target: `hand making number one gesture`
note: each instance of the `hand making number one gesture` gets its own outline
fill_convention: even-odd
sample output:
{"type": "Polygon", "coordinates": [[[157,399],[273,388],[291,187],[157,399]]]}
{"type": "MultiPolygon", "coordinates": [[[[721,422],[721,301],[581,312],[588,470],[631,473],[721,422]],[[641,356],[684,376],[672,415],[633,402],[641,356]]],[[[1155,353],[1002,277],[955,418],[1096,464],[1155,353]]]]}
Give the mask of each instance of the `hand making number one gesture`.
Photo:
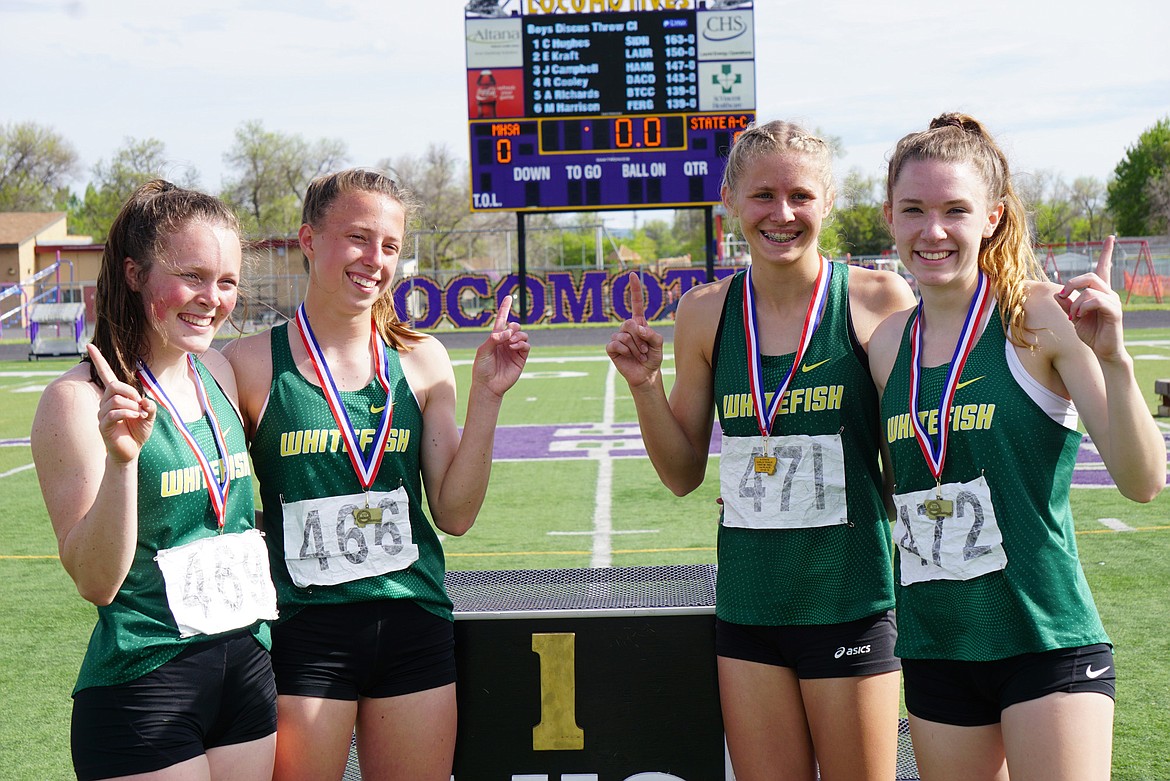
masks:
{"type": "Polygon", "coordinates": [[[513,299],[509,294],[501,302],[494,321],[492,331],[477,351],[475,362],[476,372],[489,388],[501,396],[515,384],[524,368],[530,348],[528,337],[519,324],[507,321],[513,299]]]}
{"type": "Polygon", "coordinates": [[[1108,236],[1105,240],[1094,271],[1073,277],[1065,282],[1063,287],[1055,296],[1057,301],[1074,325],[1079,338],[1093,350],[1100,361],[1112,360],[1124,352],[1124,339],[1122,325],[1122,311],[1120,298],[1111,285],[1112,255],[1115,241],[1114,236],[1108,236]]]}
{"type": "Polygon", "coordinates": [[[637,273],[630,272],[628,289],[630,294],[632,317],[624,321],[619,331],[613,334],[605,350],[617,369],[632,387],[646,383],[655,379],[663,361],[663,337],[647,324],[641,283],[637,273]]]}
{"type": "Polygon", "coordinates": [[[90,343],[86,349],[104,389],[98,411],[99,429],[106,444],[107,453],[117,462],[127,463],[135,459],[150,436],[158,406],[130,384],[119,381],[101,352],[94,344],[90,343]]]}

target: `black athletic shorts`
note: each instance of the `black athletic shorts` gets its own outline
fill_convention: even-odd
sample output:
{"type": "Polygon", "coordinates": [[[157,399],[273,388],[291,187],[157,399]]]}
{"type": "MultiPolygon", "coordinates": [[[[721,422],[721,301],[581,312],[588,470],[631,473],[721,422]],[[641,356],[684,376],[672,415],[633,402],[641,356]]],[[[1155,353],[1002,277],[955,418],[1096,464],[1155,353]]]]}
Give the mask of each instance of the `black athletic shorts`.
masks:
{"type": "Polygon", "coordinates": [[[1002,711],[1012,705],[1040,698],[1053,693],[1098,692],[1115,699],[1115,674],[1112,650],[1108,643],[1020,655],[1001,660],[983,662],[907,659],[903,660],[905,699],[908,712],[924,720],[958,726],[981,726],[1000,723],[1002,711]]]}
{"type": "Polygon", "coordinates": [[[269,736],[276,731],[276,694],[269,654],[249,632],[238,632],[191,646],[153,672],[124,684],[85,688],[74,696],[71,735],[72,758],[79,781],[91,781],[160,770],[207,753],[207,749],[252,741],[269,736]]]}
{"type": "Polygon", "coordinates": [[[456,681],[453,623],[428,611],[410,599],[392,599],[354,603],[309,606],[273,627],[273,667],[279,694],[354,701],[360,697],[385,698],[433,689],[456,681]]]}
{"type": "Polygon", "coordinates": [[[716,619],[716,652],[718,656],[792,668],[799,679],[855,677],[899,670],[900,664],[893,652],[896,639],[893,611],[887,611],[869,617],[833,625],[815,625],[765,626],[736,624],[716,619]]]}

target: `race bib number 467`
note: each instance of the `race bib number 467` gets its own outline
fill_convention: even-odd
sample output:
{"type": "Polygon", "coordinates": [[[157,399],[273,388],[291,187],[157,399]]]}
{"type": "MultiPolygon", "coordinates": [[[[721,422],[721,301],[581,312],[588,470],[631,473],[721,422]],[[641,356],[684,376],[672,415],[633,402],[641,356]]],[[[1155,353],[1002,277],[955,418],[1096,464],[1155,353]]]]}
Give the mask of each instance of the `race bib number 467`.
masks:
{"type": "Polygon", "coordinates": [[[403,487],[394,491],[321,498],[283,504],[285,560],[292,580],[297,586],[334,585],[408,568],[418,559],[418,547],[413,543],[409,514],[409,498],[403,487]]]}

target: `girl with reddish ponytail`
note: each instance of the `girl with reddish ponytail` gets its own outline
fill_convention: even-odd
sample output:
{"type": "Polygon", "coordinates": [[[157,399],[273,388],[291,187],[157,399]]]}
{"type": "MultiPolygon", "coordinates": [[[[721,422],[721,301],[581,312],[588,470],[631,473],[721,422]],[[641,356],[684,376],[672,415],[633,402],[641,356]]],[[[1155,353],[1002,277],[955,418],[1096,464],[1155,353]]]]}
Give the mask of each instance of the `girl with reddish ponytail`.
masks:
{"type": "Polygon", "coordinates": [[[1078,419],[1085,427],[1123,496],[1149,502],[1165,485],[1166,447],[1139,389],[1123,339],[1121,304],[1110,284],[1112,237],[1106,240],[1095,269],[1058,285],[1046,280],[1032,252],[1023,205],[1014,190],[1006,157],[980,122],[964,114],[945,114],[898,142],[889,163],[885,212],[902,264],[916,279],[921,301],[880,324],[869,353],[893,466],[898,643],[915,752],[924,781],[1110,778],[1115,675],[1112,651],[1078,560],[1068,493],[1080,441],[1078,419]]]}

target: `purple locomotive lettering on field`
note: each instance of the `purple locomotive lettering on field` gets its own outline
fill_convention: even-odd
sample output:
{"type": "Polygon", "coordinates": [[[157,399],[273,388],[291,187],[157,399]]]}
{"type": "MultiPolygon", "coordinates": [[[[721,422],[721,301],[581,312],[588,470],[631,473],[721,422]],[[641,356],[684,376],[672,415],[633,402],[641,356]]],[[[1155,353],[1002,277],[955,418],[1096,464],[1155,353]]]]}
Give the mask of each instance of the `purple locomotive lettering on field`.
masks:
{"type": "MultiPolygon", "coordinates": [[[[647,457],[637,424],[629,423],[608,425],[583,423],[574,425],[532,426],[499,426],[496,431],[493,459],[502,461],[573,459],[589,460],[604,455],[613,458],[647,457]]],[[[1086,436],[1082,441],[1072,479],[1072,488],[1109,488],[1115,485],[1090,438],[1086,436]]],[[[709,455],[717,456],[720,452],[720,429],[715,425],[710,442],[709,455]]],[[[29,446],[28,438],[0,439],[0,446],[29,446]]],[[[1170,445],[1170,434],[1163,435],[1170,445]]]]}
{"type": "MultiPolygon", "coordinates": [[[[601,454],[619,458],[647,457],[638,427],[635,423],[606,425],[584,423],[576,425],[542,426],[502,426],[497,429],[493,458],[499,460],[591,459],[601,454]]],[[[1072,479],[1072,486],[1079,488],[1096,488],[1113,487],[1114,483],[1090,438],[1086,436],[1082,441],[1072,479]]],[[[709,454],[715,456],[720,454],[720,432],[717,425],[712,432],[709,454]]],[[[1170,435],[1164,435],[1169,443],[1170,435]]]]}

